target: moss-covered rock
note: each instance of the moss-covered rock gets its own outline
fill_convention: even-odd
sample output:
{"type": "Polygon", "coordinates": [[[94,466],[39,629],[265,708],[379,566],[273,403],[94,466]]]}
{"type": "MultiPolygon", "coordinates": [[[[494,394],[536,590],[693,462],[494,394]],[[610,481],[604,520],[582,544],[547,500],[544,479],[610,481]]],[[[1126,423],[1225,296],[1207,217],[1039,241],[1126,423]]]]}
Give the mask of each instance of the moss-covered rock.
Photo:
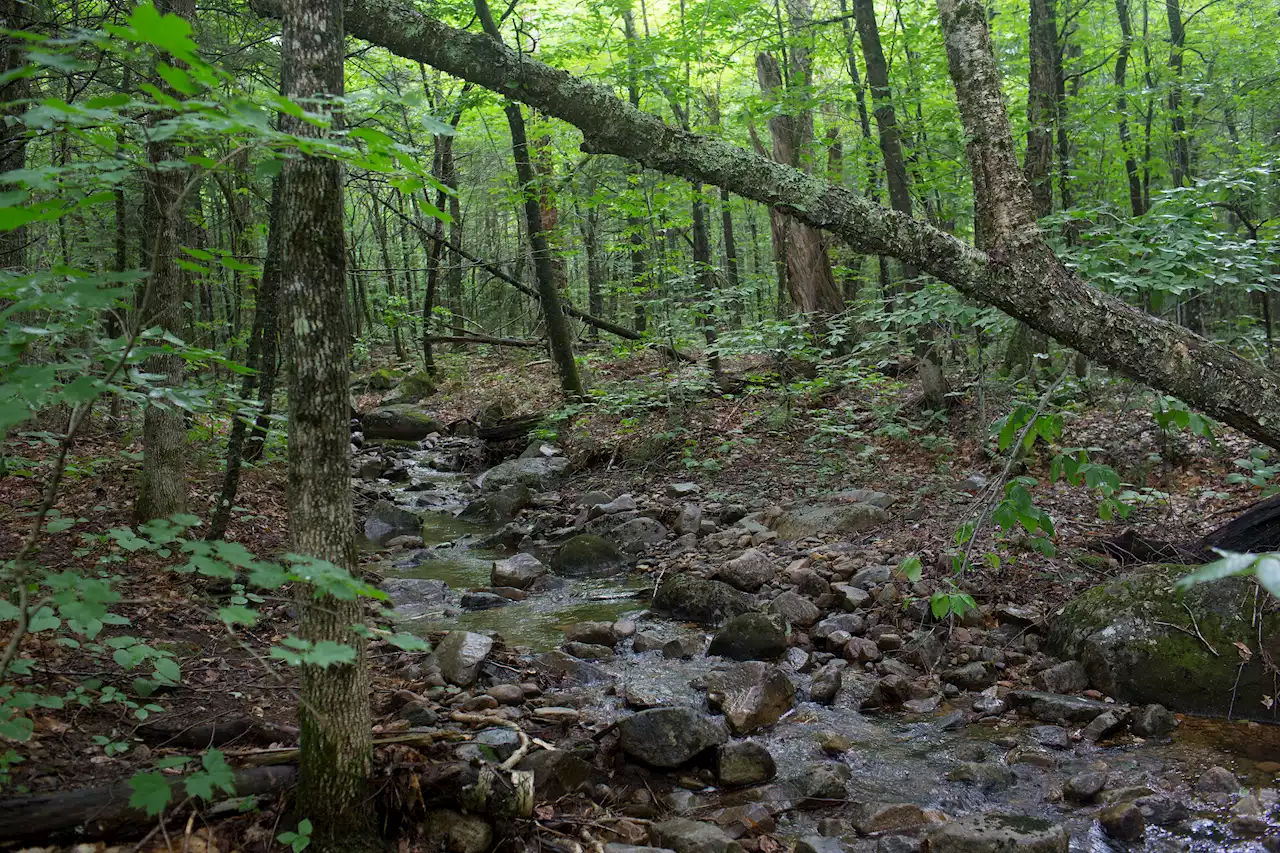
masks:
{"type": "Polygon", "coordinates": [[[395,387],[394,398],[385,401],[389,403],[413,403],[418,402],[436,393],[436,385],[431,375],[425,371],[417,371],[403,377],[395,387]]]}
{"type": "Polygon", "coordinates": [[[568,540],[555,556],[553,563],[558,572],[563,575],[573,577],[595,577],[615,574],[627,567],[627,558],[614,543],[602,537],[590,534],[581,534],[568,540]]]}
{"type": "Polygon", "coordinates": [[[705,579],[686,574],[666,576],[657,589],[654,600],[654,608],[675,618],[710,626],[720,624],[726,620],[752,610],[754,605],[753,598],[722,582],[705,579]]]}
{"type": "Polygon", "coordinates": [[[446,427],[439,421],[427,413],[407,404],[401,404],[381,407],[364,415],[361,422],[363,433],[367,439],[392,439],[417,441],[433,433],[443,433],[446,427]]]}
{"type": "Polygon", "coordinates": [[[1174,583],[1193,569],[1185,566],[1153,566],[1090,589],[1063,608],[1053,621],[1049,638],[1049,650],[1062,657],[1078,659],[1083,665],[1093,686],[1121,700],[1138,704],[1159,703],[1179,712],[1270,718],[1260,699],[1272,695],[1272,680],[1260,660],[1259,637],[1270,656],[1280,660],[1280,613],[1260,613],[1261,627],[1255,623],[1255,603],[1264,612],[1268,603],[1265,595],[1255,599],[1255,586],[1249,579],[1235,578],[1200,585],[1180,594],[1174,583]],[[1253,656],[1242,668],[1236,642],[1249,648],[1253,656]]]}
{"type": "Polygon", "coordinates": [[[375,370],[371,373],[365,382],[366,387],[372,390],[389,390],[396,387],[406,374],[402,371],[394,368],[386,367],[375,370]]]}

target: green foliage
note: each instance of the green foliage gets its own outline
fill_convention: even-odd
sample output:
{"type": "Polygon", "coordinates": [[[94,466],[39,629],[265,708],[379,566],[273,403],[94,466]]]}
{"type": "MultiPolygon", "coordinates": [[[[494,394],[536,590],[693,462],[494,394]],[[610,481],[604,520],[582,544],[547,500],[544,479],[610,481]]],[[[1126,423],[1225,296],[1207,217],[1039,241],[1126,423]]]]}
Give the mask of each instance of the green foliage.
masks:
{"type": "Polygon", "coordinates": [[[310,845],[313,826],[310,820],[304,819],[299,822],[296,831],[287,831],[280,834],[276,839],[281,843],[290,847],[293,853],[301,853],[310,845]]]}
{"type": "Polygon", "coordinates": [[[1251,576],[1256,578],[1258,582],[1272,597],[1280,599],[1280,553],[1266,553],[1252,554],[1232,552],[1214,548],[1214,552],[1219,555],[1219,559],[1203,566],[1194,572],[1179,580],[1178,587],[1182,590],[1195,585],[1234,576],[1251,576]]]}
{"type": "Polygon", "coordinates": [[[1276,477],[1280,472],[1280,463],[1269,463],[1270,448],[1254,447],[1248,457],[1234,460],[1235,467],[1243,469],[1244,473],[1232,473],[1227,475],[1226,480],[1229,484],[1247,484],[1260,491],[1260,497],[1265,498],[1280,492],[1280,483],[1276,483],[1276,477]]]}

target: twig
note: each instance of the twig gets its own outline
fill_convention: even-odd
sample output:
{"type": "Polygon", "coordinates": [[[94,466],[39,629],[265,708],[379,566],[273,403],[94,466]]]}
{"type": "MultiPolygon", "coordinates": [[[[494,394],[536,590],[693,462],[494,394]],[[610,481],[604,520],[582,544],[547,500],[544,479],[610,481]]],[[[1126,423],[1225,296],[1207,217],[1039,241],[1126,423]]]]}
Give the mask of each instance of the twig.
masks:
{"type": "Polygon", "coordinates": [[[1187,612],[1190,619],[1196,635],[1214,655],[1216,657],[1220,656],[1216,649],[1215,650],[1204,637],[1199,628],[1193,613],[1187,604],[1183,601],[1182,605],[1187,612]]]}

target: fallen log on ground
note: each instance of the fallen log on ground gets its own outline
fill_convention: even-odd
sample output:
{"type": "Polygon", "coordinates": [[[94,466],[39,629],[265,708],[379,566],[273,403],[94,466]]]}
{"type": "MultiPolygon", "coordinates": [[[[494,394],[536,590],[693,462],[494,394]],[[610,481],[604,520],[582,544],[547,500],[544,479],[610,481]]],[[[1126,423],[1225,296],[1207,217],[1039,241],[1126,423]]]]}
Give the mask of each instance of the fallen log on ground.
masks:
{"type": "Polygon", "coordinates": [[[501,346],[519,348],[536,348],[544,345],[544,341],[474,335],[440,335],[438,336],[430,336],[426,339],[432,343],[451,343],[467,345],[482,345],[501,346]]]}

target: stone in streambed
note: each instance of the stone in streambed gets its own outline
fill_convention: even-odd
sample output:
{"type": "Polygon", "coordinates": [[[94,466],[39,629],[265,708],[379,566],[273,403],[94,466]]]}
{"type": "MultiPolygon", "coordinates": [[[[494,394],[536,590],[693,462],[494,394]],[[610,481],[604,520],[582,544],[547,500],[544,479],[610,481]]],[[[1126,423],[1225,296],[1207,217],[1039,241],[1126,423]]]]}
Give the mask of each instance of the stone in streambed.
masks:
{"type": "Polygon", "coordinates": [[[775,660],[785,653],[787,646],[785,633],[768,615],[757,613],[746,613],[729,620],[715,635],[708,649],[708,654],[721,656],[741,661],[762,660],[775,660]]]}
{"type": "Polygon", "coordinates": [[[616,574],[627,566],[627,558],[613,543],[602,537],[590,534],[581,534],[570,539],[563,545],[553,560],[553,564],[561,574],[572,577],[596,577],[616,574]]]}
{"type": "Polygon", "coordinates": [[[720,746],[717,752],[717,777],[720,784],[729,787],[756,785],[769,781],[776,776],[776,763],[767,748],[752,740],[730,741],[720,746]]]}
{"type": "Polygon", "coordinates": [[[511,587],[524,590],[529,588],[537,579],[547,574],[548,568],[532,554],[519,553],[510,558],[494,561],[491,573],[491,584],[496,587],[511,587]]]}
{"type": "Polygon", "coordinates": [[[493,638],[482,634],[459,630],[455,630],[448,633],[436,647],[435,654],[439,664],[441,673],[446,682],[462,687],[469,687],[476,682],[480,669],[493,647],[493,638]]]}
{"type": "Polygon", "coordinates": [[[765,554],[755,548],[751,548],[723,565],[716,573],[717,577],[734,587],[745,592],[755,592],[764,584],[774,579],[775,571],[772,562],[765,554]]]}
{"type": "Polygon", "coordinates": [[[375,545],[380,546],[396,536],[415,534],[420,534],[422,526],[422,518],[417,514],[397,506],[386,500],[379,500],[373,506],[366,517],[364,525],[364,533],[367,539],[375,545]]]}
{"type": "Polygon", "coordinates": [[[384,439],[418,441],[434,433],[443,433],[446,428],[443,423],[410,404],[398,404],[378,408],[364,415],[361,419],[361,429],[366,439],[384,439]]]}
{"type": "Polygon", "coordinates": [[[640,712],[622,720],[618,725],[622,750],[631,758],[654,767],[673,768],[683,765],[708,748],[724,743],[729,737],[724,727],[694,709],[686,707],[661,707],[640,712]]]}
{"type": "Polygon", "coordinates": [[[926,844],[930,853],[1041,853],[1066,853],[1069,848],[1069,837],[1064,826],[1029,817],[1005,817],[993,815],[975,815],[947,823],[929,833],[926,844]]]}
{"type": "Polygon", "coordinates": [[[650,829],[650,840],[655,846],[681,853],[742,853],[742,847],[717,826],[711,823],[677,818],[652,825],[650,829]]]}
{"type": "Polygon", "coordinates": [[[710,707],[723,713],[731,731],[736,735],[748,734],[771,726],[795,705],[795,688],[789,678],[777,667],[757,661],[752,661],[714,671],[706,677],[708,703],[710,707]]]}
{"type": "Polygon", "coordinates": [[[656,592],[653,604],[655,609],[676,619],[690,621],[705,625],[718,625],[725,620],[749,612],[754,604],[752,598],[724,583],[695,577],[687,574],[664,577],[656,592]]]}

